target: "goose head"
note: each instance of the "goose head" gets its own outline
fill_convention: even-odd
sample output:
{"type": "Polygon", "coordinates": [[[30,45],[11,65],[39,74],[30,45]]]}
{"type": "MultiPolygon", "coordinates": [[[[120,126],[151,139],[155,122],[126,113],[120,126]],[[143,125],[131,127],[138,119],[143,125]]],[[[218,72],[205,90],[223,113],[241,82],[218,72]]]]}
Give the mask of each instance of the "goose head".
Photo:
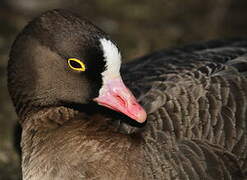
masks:
{"type": "Polygon", "coordinates": [[[54,10],[47,12],[30,22],[18,36],[11,49],[8,70],[8,81],[9,91],[16,108],[17,113],[21,116],[29,111],[46,107],[59,106],[67,106],[71,104],[87,104],[95,101],[98,105],[103,106],[124,114],[140,123],[144,122],[146,118],[146,113],[123,82],[120,74],[121,56],[116,44],[111,40],[107,34],[86,20],[81,19],[76,15],[70,12],[63,10],[54,10]]]}

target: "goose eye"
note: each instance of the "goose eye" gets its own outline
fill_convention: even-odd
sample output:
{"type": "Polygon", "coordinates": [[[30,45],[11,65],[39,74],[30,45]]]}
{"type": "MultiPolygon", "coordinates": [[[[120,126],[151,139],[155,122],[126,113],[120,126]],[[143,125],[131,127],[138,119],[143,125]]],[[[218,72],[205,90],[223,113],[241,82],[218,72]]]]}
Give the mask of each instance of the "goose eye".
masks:
{"type": "Polygon", "coordinates": [[[85,65],[81,60],[74,58],[69,58],[68,60],[68,64],[71,69],[78,71],[85,71],[86,69],[85,65]]]}

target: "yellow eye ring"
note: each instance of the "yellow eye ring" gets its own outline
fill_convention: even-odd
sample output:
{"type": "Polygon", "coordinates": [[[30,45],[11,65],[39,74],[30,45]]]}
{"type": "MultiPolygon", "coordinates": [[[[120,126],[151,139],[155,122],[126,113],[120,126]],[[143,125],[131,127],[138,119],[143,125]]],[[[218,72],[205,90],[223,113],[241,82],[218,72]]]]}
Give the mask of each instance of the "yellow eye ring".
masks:
{"type": "Polygon", "coordinates": [[[81,61],[79,59],[73,58],[69,58],[68,60],[68,64],[71,69],[78,71],[85,71],[86,69],[85,64],[81,61]]]}

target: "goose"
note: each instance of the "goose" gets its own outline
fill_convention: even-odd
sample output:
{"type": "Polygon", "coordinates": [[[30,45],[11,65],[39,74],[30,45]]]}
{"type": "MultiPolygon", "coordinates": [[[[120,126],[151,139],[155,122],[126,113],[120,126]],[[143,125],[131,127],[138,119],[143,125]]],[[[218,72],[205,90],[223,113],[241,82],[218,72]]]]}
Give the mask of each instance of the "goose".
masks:
{"type": "Polygon", "coordinates": [[[17,113],[22,130],[21,146],[22,156],[22,172],[24,180],[73,180],[92,179],[115,180],[145,180],[158,179],[162,180],[235,179],[245,179],[247,167],[247,135],[246,131],[247,101],[247,40],[242,39],[218,40],[184,46],[179,48],[158,51],[121,65],[121,54],[116,44],[109,36],[96,26],[72,12],[60,9],[47,11],[30,22],[17,37],[12,46],[8,64],[8,89],[17,113]]]}

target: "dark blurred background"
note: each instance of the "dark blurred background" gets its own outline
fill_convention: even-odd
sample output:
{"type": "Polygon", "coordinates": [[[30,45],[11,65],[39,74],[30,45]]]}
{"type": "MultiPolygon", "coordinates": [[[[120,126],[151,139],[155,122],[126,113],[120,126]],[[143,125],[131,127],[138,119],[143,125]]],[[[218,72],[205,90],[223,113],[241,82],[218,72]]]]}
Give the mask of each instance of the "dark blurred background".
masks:
{"type": "Polygon", "coordinates": [[[247,37],[247,0],[209,0],[205,1],[201,0],[134,0],[51,0],[0,0],[0,180],[10,180],[19,179],[20,173],[19,160],[16,152],[13,147],[14,135],[13,130],[17,119],[7,91],[6,76],[6,69],[10,47],[17,33],[34,17],[47,10],[57,8],[64,8],[74,11],[87,18],[106,32],[118,43],[125,61],[138,57],[153,51],[191,43],[199,42],[212,39],[220,39],[234,37],[247,37]]]}

